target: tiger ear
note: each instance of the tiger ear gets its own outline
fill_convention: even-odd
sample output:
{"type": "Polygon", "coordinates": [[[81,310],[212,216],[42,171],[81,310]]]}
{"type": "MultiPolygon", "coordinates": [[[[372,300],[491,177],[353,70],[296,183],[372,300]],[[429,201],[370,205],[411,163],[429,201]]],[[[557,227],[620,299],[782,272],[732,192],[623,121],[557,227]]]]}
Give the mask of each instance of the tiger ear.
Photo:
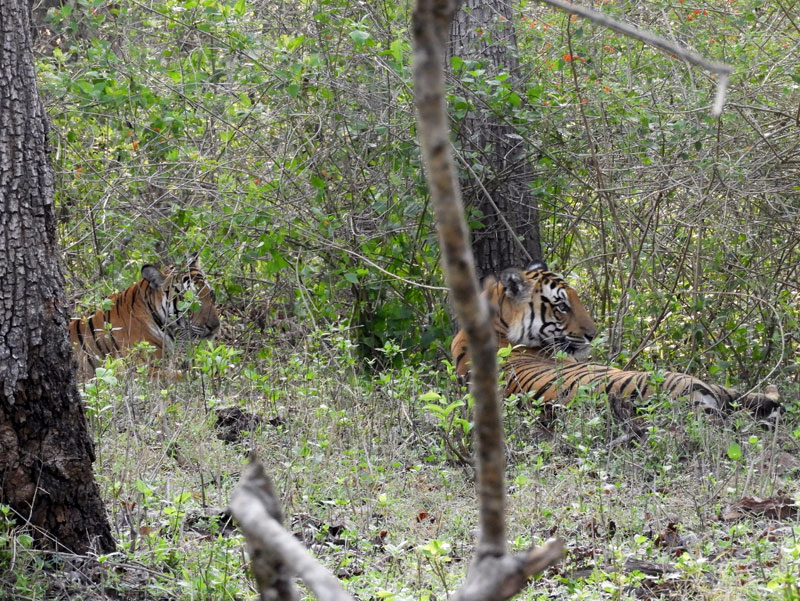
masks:
{"type": "Polygon", "coordinates": [[[159,290],[161,289],[165,279],[165,277],[161,271],[156,267],[150,264],[142,265],[141,274],[144,280],[148,282],[152,288],[159,290]]]}
{"type": "Polygon", "coordinates": [[[489,291],[495,287],[497,283],[497,279],[492,275],[488,275],[483,279],[482,284],[482,291],[485,292],[489,291]]]}
{"type": "Polygon", "coordinates": [[[503,271],[500,276],[500,282],[504,287],[507,295],[511,296],[513,298],[519,297],[530,288],[530,282],[524,279],[519,269],[511,268],[503,271]]]}
{"type": "Polygon", "coordinates": [[[193,268],[200,269],[200,254],[201,253],[197,252],[191,255],[190,255],[188,259],[187,264],[189,268],[193,268]]]}
{"type": "Polygon", "coordinates": [[[535,259],[526,267],[526,271],[532,271],[539,270],[548,271],[549,269],[545,262],[539,259],[535,259]]]}

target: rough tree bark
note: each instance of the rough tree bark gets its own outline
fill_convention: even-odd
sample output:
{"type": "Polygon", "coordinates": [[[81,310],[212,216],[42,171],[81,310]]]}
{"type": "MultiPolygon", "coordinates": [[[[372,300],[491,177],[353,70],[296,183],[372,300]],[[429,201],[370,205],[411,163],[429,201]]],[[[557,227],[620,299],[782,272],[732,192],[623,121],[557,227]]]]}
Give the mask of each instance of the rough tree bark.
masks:
{"type": "Polygon", "coordinates": [[[91,550],[107,552],[115,546],[92,470],[94,452],[76,383],[74,362],[67,332],[68,317],[63,289],[64,278],[58,260],[53,195],[54,180],[48,157],[46,116],[38,94],[31,46],[30,3],[26,0],[3,0],[0,4],[0,438],[0,501],[11,506],[21,521],[27,520],[35,529],[36,538],[42,546],[82,553],[91,550]]]}
{"type": "MultiPolygon", "coordinates": [[[[465,205],[479,209],[483,216],[478,218],[483,226],[473,231],[472,246],[479,276],[498,272],[509,266],[522,266],[542,257],[539,229],[538,203],[530,187],[534,176],[525,141],[516,135],[512,126],[485,106],[477,104],[457,124],[456,137],[468,169],[462,171],[461,182],[465,205]]],[[[448,58],[456,56],[466,61],[477,61],[486,72],[486,79],[507,72],[512,88],[518,78],[519,62],[516,53],[517,45],[514,27],[512,6],[509,0],[466,0],[451,24],[448,58]]]]}

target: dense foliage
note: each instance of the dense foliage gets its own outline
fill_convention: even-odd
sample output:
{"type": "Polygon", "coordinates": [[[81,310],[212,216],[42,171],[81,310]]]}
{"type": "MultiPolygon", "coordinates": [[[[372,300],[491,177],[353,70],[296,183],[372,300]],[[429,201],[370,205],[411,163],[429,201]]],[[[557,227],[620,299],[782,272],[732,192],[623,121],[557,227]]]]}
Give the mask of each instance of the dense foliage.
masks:
{"type": "MultiPolygon", "coordinates": [[[[94,560],[37,553],[19,517],[0,504],[0,598],[242,599],[252,597],[241,543],[220,515],[250,448],[269,459],[291,528],[363,599],[443,599],[463,576],[475,526],[473,485],[468,468],[451,462],[468,451],[469,404],[442,360],[452,331],[416,141],[411,90],[408,4],[391,2],[240,0],[44,0],[36,30],[40,87],[50,114],[61,237],[72,295],[81,310],[137,279],[142,262],[176,262],[198,250],[223,307],[223,339],[194,349],[191,375],[180,383],[159,381],[124,361],[109,361],[83,389],[87,417],[97,445],[96,471],[120,550],[94,560]],[[232,426],[215,413],[221,409],[244,417],[232,426]],[[43,569],[62,562],[49,580],[43,569]]],[[[624,432],[602,399],[581,392],[546,430],[531,405],[507,401],[509,520],[518,550],[556,534],[566,537],[570,553],[562,567],[524,592],[525,599],[721,598],[800,599],[800,528],[736,505],[751,497],[770,498],[789,512],[797,486],[797,429],[800,218],[798,20],[787,3],[598,0],[597,8],[735,66],[726,111],[718,121],[708,114],[715,83],[707,74],[589,23],[525,0],[514,5],[514,23],[498,19],[480,30],[490,43],[494,28],[516,27],[520,65],[518,84],[457,57],[452,60],[450,109],[455,124],[471,111],[491,111],[512,126],[531,151],[546,259],[578,288],[605,335],[598,341],[595,358],[643,368],[684,369],[718,383],[762,388],[764,379],[778,383],[788,410],[776,432],[765,431],[743,414],[717,423],[659,397],[646,409],[648,440],[630,445],[608,445],[624,432]]]]}
{"type": "MultiPolygon", "coordinates": [[[[196,0],[111,4],[98,0],[82,0],[49,10],[39,36],[41,82],[53,121],[62,236],[74,289],[92,300],[132,279],[140,262],[201,250],[208,268],[223,286],[228,307],[268,328],[278,317],[350,326],[367,357],[391,339],[415,354],[440,345],[451,331],[437,269],[437,257],[415,139],[409,81],[408,6],[386,2],[373,6],[327,0],[297,3],[196,0]]],[[[797,21],[780,6],[740,0],[717,4],[599,2],[601,9],[735,66],[726,112],[718,121],[708,114],[715,83],[705,74],[631,40],[527,1],[516,6],[522,86],[513,90],[505,77],[486,78],[480,65],[453,59],[452,106],[454,120],[473,110],[489,110],[510,121],[532,151],[546,257],[556,269],[570,271],[608,335],[603,350],[616,360],[725,373],[750,384],[774,369],[794,370],[798,296],[798,155],[796,110],[799,86],[797,21]]]]}

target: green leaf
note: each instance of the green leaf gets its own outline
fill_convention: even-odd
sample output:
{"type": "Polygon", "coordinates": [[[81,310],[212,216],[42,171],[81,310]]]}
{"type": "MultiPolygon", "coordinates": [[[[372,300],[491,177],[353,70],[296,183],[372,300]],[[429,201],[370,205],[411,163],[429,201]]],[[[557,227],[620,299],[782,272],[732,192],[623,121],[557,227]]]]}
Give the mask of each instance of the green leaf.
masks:
{"type": "Polygon", "coordinates": [[[403,60],[403,48],[404,44],[402,39],[398,38],[393,41],[390,45],[390,51],[395,61],[398,65],[402,64],[403,60]]]}
{"type": "Polygon", "coordinates": [[[447,554],[450,550],[450,546],[448,543],[434,539],[420,549],[425,556],[438,558],[441,561],[449,561],[447,554]]]}
{"type": "Polygon", "coordinates": [[[355,30],[350,33],[350,38],[354,41],[358,43],[364,43],[370,38],[370,34],[367,32],[359,30],[355,30]]]}
{"type": "Polygon", "coordinates": [[[470,105],[466,98],[459,96],[454,96],[452,102],[453,108],[457,111],[465,111],[469,109],[470,105]]]}
{"type": "Polygon", "coordinates": [[[238,0],[234,5],[234,13],[235,15],[240,17],[244,15],[245,9],[245,0],[238,0]]]}
{"type": "Polygon", "coordinates": [[[472,424],[467,420],[461,418],[457,418],[453,420],[453,426],[461,428],[464,434],[468,434],[472,428],[472,424]]]}
{"type": "Polygon", "coordinates": [[[420,401],[437,401],[442,398],[440,394],[435,391],[430,391],[418,397],[420,401]]]}
{"type": "Polygon", "coordinates": [[[732,442],[729,446],[727,452],[729,458],[734,461],[738,461],[742,456],[742,450],[739,444],[732,442]]]}
{"type": "Polygon", "coordinates": [[[291,38],[286,41],[286,47],[288,51],[292,51],[299,47],[305,40],[305,37],[302,33],[301,35],[291,38]]]}
{"type": "Polygon", "coordinates": [[[462,400],[458,400],[449,404],[444,410],[446,414],[450,413],[455,409],[464,405],[464,403],[462,400]]]}
{"type": "Polygon", "coordinates": [[[173,504],[179,505],[183,504],[187,502],[191,499],[191,493],[187,492],[183,492],[175,496],[173,500],[173,504]]]}
{"type": "Polygon", "coordinates": [[[95,376],[96,380],[101,381],[111,386],[116,385],[118,381],[114,374],[111,370],[101,367],[97,367],[95,371],[95,376]]]}
{"type": "Polygon", "coordinates": [[[134,483],[137,490],[146,498],[153,494],[153,489],[141,480],[137,479],[134,483]]]}

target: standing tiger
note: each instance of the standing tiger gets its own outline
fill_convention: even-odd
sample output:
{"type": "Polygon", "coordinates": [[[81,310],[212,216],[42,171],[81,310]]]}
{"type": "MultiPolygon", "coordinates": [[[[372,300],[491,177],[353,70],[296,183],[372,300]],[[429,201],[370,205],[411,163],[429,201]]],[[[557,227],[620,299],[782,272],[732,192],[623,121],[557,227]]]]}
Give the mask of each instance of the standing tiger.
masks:
{"type": "Polygon", "coordinates": [[[68,326],[81,377],[91,377],[106,356],[120,356],[140,342],[147,342],[156,348],[155,356],[160,358],[171,351],[176,341],[191,338],[207,339],[215,336],[220,326],[213,289],[208,284],[196,258],[191,260],[187,268],[176,267],[163,271],[149,264],[143,265],[141,269],[142,280],[123,291],[110,295],[110,309],[101,309],[86,317],[73,319],[68,326]]]}
{"type": "MultiPolygon", "coordinates": [[[[688,397],[692,403],[710,411],[726,411],[737,405],[747,408],[759,417],[771,414],[779,405],[778,391],[771,387],[767,394],[743,393],[721,386],[706,383],[696,377],[674,372],[665,372],[658,374],[663,380],[656,386],[653,372],[630,371],[581,361],[589,355],[591,341],[597,334],[596,326],[574,289],[540,261],[534,261],[524,270],[513,268],[503,271],[498,280],[487,278],[482,295],[488,300],[492,313],[498,348],[511,345],[513,349],[501,368],[506,381],[505,395],[530,393],[534,399],[546,404],[572,400],[580,387],[625,400],[645,399],[659,391],[669,394],[673,399],[688,397]],[[566,353],[566,358],[556,358],[557,352],[566,353]]],[[[457,375],[467,376],[469,359],[464,330],[457,333],[450,345],[457,375]]]]}

